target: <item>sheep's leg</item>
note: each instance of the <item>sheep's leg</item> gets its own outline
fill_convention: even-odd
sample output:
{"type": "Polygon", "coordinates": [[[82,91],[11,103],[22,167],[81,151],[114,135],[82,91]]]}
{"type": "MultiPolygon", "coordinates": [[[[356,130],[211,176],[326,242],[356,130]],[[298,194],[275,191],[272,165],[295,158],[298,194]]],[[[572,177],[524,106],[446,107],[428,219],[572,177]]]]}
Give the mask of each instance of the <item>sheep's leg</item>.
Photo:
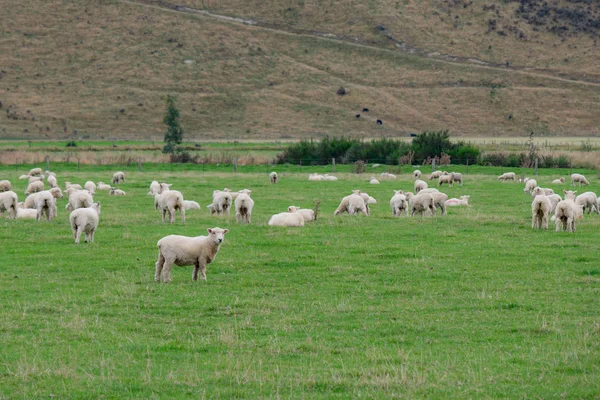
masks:
{"type": "Polygon", "coordinates": [[[80,239],[82,231],[83,230],[81,226],[78,226],[77,229],[75,239],[75,244],[79,244],[80,243],[80,239]]]}
{"type": "Polygon", "coordinates": [[[206,281],[206,263],[204,262],[200,263],[199,264],[201,279],[206,281]]]}
{"type": "Polygon", "coordinates": [[[430,208],[432,216],[435,216],[436,214],[436,207],[433,205],[431,205],[430,208]]]}
{"type": "Polygon", "coordinates": [[[175,219],[175,209],[173,207],[169,207],[168,209],[169,215],[169,221],[171,224],[174,223],[175,219]]]}
{"type": "Polygon", "coordinates": [[[240,223],[241,217],[240,213],[238,212],[236,212],[236,223],[240,223]]]}
{"type": "Polygon", "coordinates": [[[165,283],[170,283],[171,281],[170,274],[171,268],[174,262],[175,261],[169,260],[165,258],[164,261],[163,265],[164,273],[164,279],[163,279],[165,283]]]}
{"type": "Polygon", "coordinates": [[[185,224],[185,209],[183,208],[178,209],[180,210],[180,214],[181,218],[183,224],[185,224]]]}
{"type": "Polygon", "coordinates": [[[542,223],[545,230],[548,230],[548,214],[547,214],[542,217],[542,223]]]}
{"type": "Polygon", "coordinates": [[[197,281],[198,279],[198,273],[200,269],[200,263],[197,259],[194,265],[193,273],[192,278],[193,281],[197,281]]]}
{"type": "Polygon", "coordinates": [[[536,229],[537,221],[537,215],[533,215],[532,218],[532,229],[536,229]]]}
{"type": "Polygon", "coordinates": [[[166,214],[167,210],[164,208],[162,208],[162,222],[164,223],[166,218],[166,214]]]}
{"type": "Polygon", "coordinates": [[[447,211],[446,208],[445,203],[440,203],[440,208],[442,212],[442,215],[447,215],[447,211]]]}
{"type": "Polygon", "coordinates": [[[164,256],[162,254],[159,249],[159,254],[158,259],[155,265],[156,266],[155,279],[158,282],[160,282],[161,276],[162,271],[165,260],[164,256]]]}
{"type": "Polygon", "coordinates": [[[77,226],[78,225],[74,224],[72,226],[73,237],[76,242],[77,239],[77,226]]]}
{"type": "Polygon", "coordinates": [[[90,239],[89,242],[92,243],[94,242],[95,229],[92,229],[89,234],[90,239]]]}

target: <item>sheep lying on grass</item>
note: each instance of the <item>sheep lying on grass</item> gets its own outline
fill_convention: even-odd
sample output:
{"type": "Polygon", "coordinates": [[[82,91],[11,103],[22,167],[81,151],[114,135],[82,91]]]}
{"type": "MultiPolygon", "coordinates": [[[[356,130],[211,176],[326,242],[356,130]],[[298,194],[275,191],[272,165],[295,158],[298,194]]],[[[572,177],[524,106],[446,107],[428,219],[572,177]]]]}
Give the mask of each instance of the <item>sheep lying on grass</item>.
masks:
{"type": "Polygon", "coordinates": [[[408,217],[408,201],[403,191],[401,190],[395,190],[393,196],[390,201],[390,205],[392,209],[393,216],[401,216],[404,212],[408,217]]]}
{"type": "Polygon", "coordinates": [[[207,229],[208,236],[191,237],[176,235],[171,235],[164,237],[157,242],[159,250],[158,258],[156,265],[155,280],[160,283],[161,279],[166,283],[171,283],[170,272],[173,265],[182,266],[194,265],[192,277],[192,281],[197,281],[199,271],[202,280],[206,280],[206,266],[214,260],[224,239],[224,235],[228,233],[229,229],[223,229],[216,227],[207,229]]]}
{"type": "Polygon", "coordinates": [[[12,187],[10,181],[6,180],[1,180],[0,183],[0,192],[10,191],[12,187]]]}
{"type": "Polygon", "coordinates": [[[288,213],[297,213],[302,216],[305,222],[310,222],[315,221],[317,217],[317,213],[312,209],[302,209],[296,206],[289,206],[288,209],[288,213]]]}
{"type": "MultiPolygon", "coordinates": [[[[548,221],[552,206],[547,196],[540,190],[536,190],[537,194],[534,198],[532,204],[532,229],[548,229],[548,221]]],[[[535,189],[540,189],[539,187],[535,189]]]]}
{"type": "Polygon", "coordinates": [[[516,174],[513,172],[506,172],[499,176],[498,175],[498,180],[504,181],[506,180],[510,180],[515,181],[516,179],[516,174]]]}
{"type": "Polygon", "coordinates": [[[23,203],[22,202],[17,204],[16,217],[18,219],[37,219],[37,210],[35,209],[25,208],[23,203]]]}
{"type": "Polygon", "coordinates": [[[114,196],[124,196],[127,194],[123,190],[114,188],[111,188],[109,192],[109,195],[114,196]]]}
{"type": "Polygon", "coordinates": [[[378,180],[374,177],[370,177],[370,179],[369,183],[372,184],[378,184],[380,183],[379,180],[378,180]]]}
{"type": "Polygon", "coordinates": [[[249,224],[251,223],[251,218],[254,202],[250,196],[251,191],[248,190],[244,193],[239,193],[235,201],[236,219],[237,223],[243,223],[244,221],[249,224]]]}
{"type": "Polygon", "coordinates": [[[395,179],[397,178],[396,175],[390,173],[384,172],[382,173],[381,174],[381,178],[388,179],[395,179]]]}
{"type": "Polygon", "coordinates": [[[278,183],[278,177],[277,173],[273,171],[269,175],[270,181],[273,185],[274,184],[278,183]]]}
{"type": "Polygon", "coordinates": [[[468,202],[470,197],[469,195],[464,195],[459,198],[461,199],[453,198],[446,200],[445,204],[447,207],[450,206],[470,206],[468,202]]]}
{"type": "Polygon", "coordinates": [[[571,186],[575,186],[575,183],[579,184],[578,185],[578,186],[585,185],[589,185],[589,183],[585,176],[580,174],[575,173],[571,175],[571,186]]]}
{"type": "Polygon", "coordinates": [[[37,212],[37,220],[41,220],[45,213],[48,221],[52,220],[57,214],[56,202],[55,199],[58,198],[63,198],[63,195],[61,189],[57,187],[48,190],[37,193],[34,199],[37,212]]]}
{"type": "Polygon", "coordinates": [[[337,181],[338,179],[337,177],[332,175],[326,174],[325,174],[321,177],[323,177],[323,180],[328,181],[337,181]]]}
{"type": "Polygon", "coordinates": [[[186,211],[191,210],[199,210],[200,208],[200,206],[198,202],[189,200],[184,200],[184,208],[186,211]]]}
{"type": "Polygon", "coordinates": [[[114,172],[112,180],[112,184],[120,184],[124,183],[124,172],[120,171],[119,171],[115,173],[114,172]]]}
{"type": "Polygon", "coordinates": [[[75,241],[75,244],[80,244],[81,233],[85,233],[85,241],[89,243],[94,242],[94,238],[95,232],[98,226],[101,207],[100,201],[87,208],[80,208],[71,212],[69,219],[75,241]]]}
{"type": "Polygon", "coordinates": [[[271,217],[268,222],[269,227],[270,226],[297,227],[301,227],[305,225],[305,221],[302,215],[297,213],[287,212],[282,213],[276,214],[271,217]]]}
{"type": "Polygon", "coordinates": [[[562,177],[558,179],[554,179],[552,182],[552,184],[561,184],[565,183],[565,179],[562,177]]]}
{"type": "Polygon", "coordinates": [[[5,211],[7,211],[9,215],[9,218],[16,218],[17,213],[17,209],[18,197],[16,193],[12,191],[6,191],[0,193],[0,216],[3,216],[5,211]]]}
{"type": "Polygon", "coordinates": [[[575,204],[581,207],[583,212],[587,209],[589,215],[593,211],[600,215],[597,204],[598,203],[598,199],[597,195],[593,192],[586,192],[579,195],[575,198],[575,204]]]}
{"type": "Polygon", "coordinates": [[[105,182],[100,181],[98,182],[97,183],[97,190],[110,190],[112,187],[110,185],[103,183],[105,182]]]}
{"type": "Polygon", "coordinates": [[[576,231],[575,222],[581,219],[583,215],[582,208],[575,203],[575,196],[576,192],[563,190],[565,195],[565,199],[559,202],[556,207],[554,216],[556,229],[555,229],[557,233],[562,225],[562,231],[574,232],[576,231]]]}

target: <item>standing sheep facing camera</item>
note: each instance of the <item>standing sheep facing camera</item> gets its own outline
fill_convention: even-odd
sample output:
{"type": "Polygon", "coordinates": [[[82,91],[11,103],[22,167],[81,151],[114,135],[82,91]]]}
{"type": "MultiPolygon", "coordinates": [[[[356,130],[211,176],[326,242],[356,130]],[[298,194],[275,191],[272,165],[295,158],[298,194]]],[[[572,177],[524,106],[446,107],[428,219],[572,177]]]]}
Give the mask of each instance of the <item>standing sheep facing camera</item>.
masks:
{"type": "Polygon", "coordinates": [[[278,183],[278,177],[277,173],[273,171],[269,175],[270,181],[273,185],[274,184],[278,183]]]}
{"type": "Polygon", "coordinates": [[[206,265],[211,263],[216,256],[224,239],[224,235],[230,230],[216,227],[207,229],[208,236],[191,237],[176,235],[171,235],[164,237],[157,242],[157,246],[159,249],[158,259],[156,263],[156,267],[155,280],[160,283],[161,279],[166,283],[171,283],[170,272],[173,265],[182,266],[194,265],[192,277],[193,282],[198,280],[198,273],[200,273],[201,279],[206,280],[206,265]]]}
{"type": "Polygon", "coordinates": [[[413,175],[414,179],[420,179],[421,175],[422,175],[421,171],[417,169],[413,171],[413,175]]]}
{"type": "Polygon", "coordinates": [[[222,215],[226,213],[229,218],[232,201],[232,194],[226,191],[215,190],[213,193],[213,198],[212,203],[208,206],[210,210],[211,214],[222,215]]]}
{"type": "Polygon", "coordinates": [[[89,243],[94,242],[94,238],[95,232],[98,226],[101,206],[100,201],[87,208],[80,208],[71,212],[69,219],[75,241],[75,244],[79,244],[82,232],[86,234],[85,241],[89,243]]]}
{"type": "Polygon", "coordinates": [[[10,181],[6,180],[1,180],[0,183],[0,192],[10,191],[12,187],[10,181]]]}

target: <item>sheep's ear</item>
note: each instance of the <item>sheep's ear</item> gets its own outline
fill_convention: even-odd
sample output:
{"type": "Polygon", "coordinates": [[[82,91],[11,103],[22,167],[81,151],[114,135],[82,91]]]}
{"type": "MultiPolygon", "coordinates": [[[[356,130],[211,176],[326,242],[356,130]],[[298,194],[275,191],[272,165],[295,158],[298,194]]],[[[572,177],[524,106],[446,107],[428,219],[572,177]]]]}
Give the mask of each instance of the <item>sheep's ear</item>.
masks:
{"type": "Polygon", "coordinates": [[[210,235],[211,234],[213,233],[213,230],[210,228],[208,228],[207,231],[210,235]]]}
{"type": "Polygon", "coordinates": [[[224,229],[223,234],[226,234],[230,231],[228,229],[224,229]]]}
{"type": "Polygon", "coordinates": [[[563,193],[566,194],[567,194],[567,192],[564,188],[563,190],[563,193]]]}

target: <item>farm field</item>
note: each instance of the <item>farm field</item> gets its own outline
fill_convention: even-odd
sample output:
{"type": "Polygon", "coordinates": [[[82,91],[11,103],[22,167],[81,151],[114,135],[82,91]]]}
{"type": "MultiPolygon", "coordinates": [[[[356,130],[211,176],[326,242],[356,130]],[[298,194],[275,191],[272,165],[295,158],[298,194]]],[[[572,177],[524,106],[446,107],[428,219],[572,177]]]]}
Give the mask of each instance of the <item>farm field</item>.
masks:
{"type": "MultiPolygon", "coordinates": [[[[0,296],[0,399],[33,398],[359,398],[597,398],[600,393],[600,268],[598,264],[598,238],[600,215],[585,215],[574,234],[540,231],[531,230],[531,197],[523,192],[523,183],[499,182],[496,176],[508,169],[471,166],[463,187],[442,188],[451,197],[469,194],[472,208],[450,208],[447,216],[393,218],[388,204],[394,189],[412,190],[412,169],[403,167],[397,180],[368,185],[369,175],[377,176],[388,167],[370,168],[362,175],[350,174],[347,166],[339,166],[339,182],[308,182],[308,172],[332,172],[322,167],[292,168],[285,166],[246,168],[247,173],[234,174],[224,167],[186,165],[184,170],[157,163],[140,172],[126,168],[125,197],[111,197],[104,191],[95,196],[103,204],[94,244],[74,245],[64,199],[58,201],[58,217],[50,222],[0,218],[0,240],[3,245],[0,296]],[[156,241],[169,234],[196,236],[215,226],[230,229],[215,261],[207,267],[207,282],[191,282],[192,267],[173,267],[171,285],[155,283],[156,241]],[[188,199],[199,201],[201,209],[186,213],[186,223],[162,223],[147,189],[153,179],[170,183],[188,199]],[[236,225],[233,213],[230,219],[211,216],[207,210],[214,188],[251,189],[255,205],[251,225],[236,225]],[[319,219],[303,228],[268,227],[268,218],[292,205],[309,208],[321,199],[319,219]],[[332,216],[341,198],[358,188],[378,199],[369,216],[332,216]],[[272,169],[280,172],[280,184],[270,185],[266,172],[272,169]]],[[[83,165],[78,172],[72,164],[55,164],[59,182],[109,181],[117,167],[83,165]]],[[[0,179],[9,179],[22,201],[26,183],[16,179],[30,167],[0,166],[0,179]]],[[[570,185],[550,185],[551,180],[568,174],[568,170],[540,170],[537,182],[558,192],[570,185]]],[[[591,186],[577,190],[600,192],[600,179],[594,170],[573,170],[587,175],[591,186]]],[[[516,169],[517,175],[533,176],[533,170],[516,169]]],[[[465,167],[451,166],[464,173],[465,167]]]]}

